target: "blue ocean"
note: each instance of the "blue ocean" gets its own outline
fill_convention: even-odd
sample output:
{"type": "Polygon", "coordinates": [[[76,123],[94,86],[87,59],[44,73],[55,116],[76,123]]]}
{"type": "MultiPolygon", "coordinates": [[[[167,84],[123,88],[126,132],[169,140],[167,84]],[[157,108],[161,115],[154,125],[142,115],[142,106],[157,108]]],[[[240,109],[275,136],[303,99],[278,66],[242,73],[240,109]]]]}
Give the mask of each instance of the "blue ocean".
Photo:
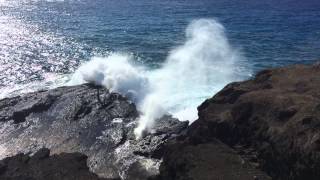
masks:
{"type": "Polygon", "coordinates": [[[1,98],[39,90],[90,82],[105,86],[111,90],[122,93],[132,99],[144,114],[146,120],[156,118],[163,112],[169,112],[182,119],[192,120],[196,118],[196,107],[204,100],[213,95],[230,82],[248,79],[258,71],[265,68],[296,64],[311,64],[320,59],[320,0],[266,0],[262,1],[252,0],[241,1],[237,0],[0,0],[0,94],[1,98]]]}

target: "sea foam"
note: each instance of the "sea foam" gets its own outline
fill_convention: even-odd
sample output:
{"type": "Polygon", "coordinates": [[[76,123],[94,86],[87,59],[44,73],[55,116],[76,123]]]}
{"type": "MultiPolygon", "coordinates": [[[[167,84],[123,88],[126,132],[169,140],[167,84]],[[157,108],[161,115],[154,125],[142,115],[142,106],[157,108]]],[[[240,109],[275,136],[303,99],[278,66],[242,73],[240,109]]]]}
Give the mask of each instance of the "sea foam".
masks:
{"type": "Polygon", "coordinates": [[[140,103],[144,98],[145,95],[148,94],[149,84],[149,79],[145,75],[145,69],[142,67],[135,66],[131,64],[132,60],[132,57],[126,54],[115,53],[105,58],[97,57],[92,58],[89,62],[87,62],[80,66],[78,70],[74,74],[70,80],[69,85],[81,84],[87,82],[107,87],[111,91],[118,92],[128,97],[136,103],[140,103]]]}
{"type": "Polygon", "coordinates": [[[105,58],[99,58],[95,57],[90,61],[82,65],[74,74],[70,82],[72,84],[80,84],[84,82],[90,82],[105,86],[111,90],[121,93],[127,96],[136,103],[141,114],[138,125],[135,131],[137,138],[141,137],[143,131],[150,131],[156,119],[160,118],[163,114],[169,113],[181,120],[188,120],[192,122],[197,119],[197,107],[201,102],[215,93],[228,83],[239,78],[236,74],[236,63],[242,59],[237,50],[231,47],[225,34],[224,28],[220,23],[213,19],[199,19],[191,22],[186,29],[186,39],[185,43],[178,47],[172,49],[161,68],[154,70],[150,70],[146,67],[140,67],[132,64],[134,60],[131,56],[124,54],[114,53],[105,58]]]}

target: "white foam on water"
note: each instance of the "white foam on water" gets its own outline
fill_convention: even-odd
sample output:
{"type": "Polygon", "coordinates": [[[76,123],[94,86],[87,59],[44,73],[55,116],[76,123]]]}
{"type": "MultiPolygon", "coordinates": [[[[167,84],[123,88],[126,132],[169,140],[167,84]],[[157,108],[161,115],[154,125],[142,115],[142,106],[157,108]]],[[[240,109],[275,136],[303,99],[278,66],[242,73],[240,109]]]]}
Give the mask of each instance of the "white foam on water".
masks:
{"type": "Polygon", "coordinates": [[[111,91],[120,93],[130,98],[136,103],[140,103],[148,93],[149,85],[149,79],[145,75],[146,70],[142,67],[135,66],[131,64],[132,58],[130,55],[124,54],[115,53],[105,58],[99,57],[95,57],[90,61],[85,63],[75,72],[70,81],[68,85],[72,85],[81,84],[87,82],[93,83],[97,85],[101,85],[107,87],[111,91]]]}
{"type": "Polygon", "coordinates": [[[66,85],[69,81],[70,80],[70,76],[69,75],[65,75],[52,73],[46,73],[42,76],[46,79],[42,81],[34,81],[29,83],[23,84],[16,84],[8,85],[4,87],[1,88],[0,95],[0,99],[17,96],[24,94],[42,90],[47,90],[52,89],[66,85]]]}
{"type": "Polygon", "coordinates": [[[243,61],[237,50],[230,45],[226,36],[224,28],[220,23],[213,19],[200,19],[191,22],[186,29],[186,39],[185,43],[178,47],[172,49],[161,68],[154,70],[150,70],[145,67],[140,67],[132,64],[133,59],[130,55],[124,54],[114,53],[107,57],[103,58],[94,57],[92,60],[82,65],[75,73],[71,79],[70,84],[80,84],[85,82],[89,82],[105,86],[111,90],[126,95],[136,103],[138,108],[142,113],[140,117],[138,126],[135,131],[137,138],[141,136],[143,131],[151,129],[155,120],[167,113],[173,114],[173,116],[183,120],[193,121],[197,119],[197,106],[207,98],[211,96],[222,88],[228,83],[240,79],[236,72],[238,62],[243,61]]]}

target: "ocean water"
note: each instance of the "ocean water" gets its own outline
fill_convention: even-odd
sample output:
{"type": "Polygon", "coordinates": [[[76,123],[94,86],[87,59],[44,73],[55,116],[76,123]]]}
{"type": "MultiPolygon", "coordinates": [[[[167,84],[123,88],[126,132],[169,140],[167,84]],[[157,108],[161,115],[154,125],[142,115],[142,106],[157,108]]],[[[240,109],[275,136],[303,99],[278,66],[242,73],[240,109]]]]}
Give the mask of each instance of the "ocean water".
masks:
{"type": "Polygon", "coordinates": [[[205,99],[211,96],[229,82],[246,79],[256,72],[264,68],[281,66],[298,63],[309,64],[320,59],[320,0],[266,0],[262,1],[252,0],[138,0],[0,0],[0,98],[37,90],[92,81],[129,96],[139,107],[143,114],[140,126],[144,129],[152,126],[150,119],[154,119],[168,111],[182,119],[194,120],[196,116],[196,107],[205,99]]]}

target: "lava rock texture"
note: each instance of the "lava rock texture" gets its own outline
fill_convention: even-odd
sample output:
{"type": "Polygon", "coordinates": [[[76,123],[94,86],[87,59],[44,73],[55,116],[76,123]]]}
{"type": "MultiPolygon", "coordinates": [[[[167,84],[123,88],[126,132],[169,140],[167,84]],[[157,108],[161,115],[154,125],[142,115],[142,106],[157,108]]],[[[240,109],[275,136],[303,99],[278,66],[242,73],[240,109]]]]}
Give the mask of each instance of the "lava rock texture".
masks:
{"type": "MultiPolygon", "coordinates": [[[[107,89],[91,85],[86,84],[81,86],[61,87],[53,90],[31,93],[24,95],[0,100],[0,159],[18,154],[33,154],[42,148],[48,148],[52,154],[59,154],[41,161],[39,166],[30,165],[25,171],[30,170],[30,177],[37,179],[44,176],[35,175],[32,169],[34,168],[41,173],[46,173],[48,168],[50,172],[55,167],[45,167],[52,165],[56,167],[64,161],[69,168],[74,162],[73,157],[81,155],[68,155],[60,153],[72,153],[76,152],[81,153],[88,157],[87,164],[91,171],[100,177],[109,178],[118,178],[134,180],[142,180],[157,174],[163,152],[163,144],[170,138],[178,134],[188,126],[188,122],[181,122],[169,116],[165,116],[157,121],[152,134],[147,134],[142,138],[137,141],[133,133],[134,129],[137,125],[137,119],[139,114],[134,104],[124,97],[116,93],[110,93],[107,89]]],[[[12,168],[21,168],[19,162],[16,167],[9,163],[8,172],[12,172],[12,168]]],[[[18,155],[13,159],[28,158],[28,155],[18,155]]],[[[12,161],[4,160],[5,164],[12,161]]],[[[57,174],[61,170],[57,168],[57,174]]],[[[85,167],[81,164],[80,169],[85,167]]],[[[84,163],[83,158],[80,163],[84,163]]]]}
{"type": "Polygon", "coordinates": [[[292,180],[305,179],[313,180],[320,179],[320,63],[312,66],[300,65],[261,71],[251,80],[229,84],[221,91],[198,107],[199,117],[186,131],[174,140],[170,141],[166,146],[165,153],[160,169],[161,174],[157,179],[169,180],[173,179],[190,180],[241,179],[245,180],[254,179],[288,179],[292,180]]]}

